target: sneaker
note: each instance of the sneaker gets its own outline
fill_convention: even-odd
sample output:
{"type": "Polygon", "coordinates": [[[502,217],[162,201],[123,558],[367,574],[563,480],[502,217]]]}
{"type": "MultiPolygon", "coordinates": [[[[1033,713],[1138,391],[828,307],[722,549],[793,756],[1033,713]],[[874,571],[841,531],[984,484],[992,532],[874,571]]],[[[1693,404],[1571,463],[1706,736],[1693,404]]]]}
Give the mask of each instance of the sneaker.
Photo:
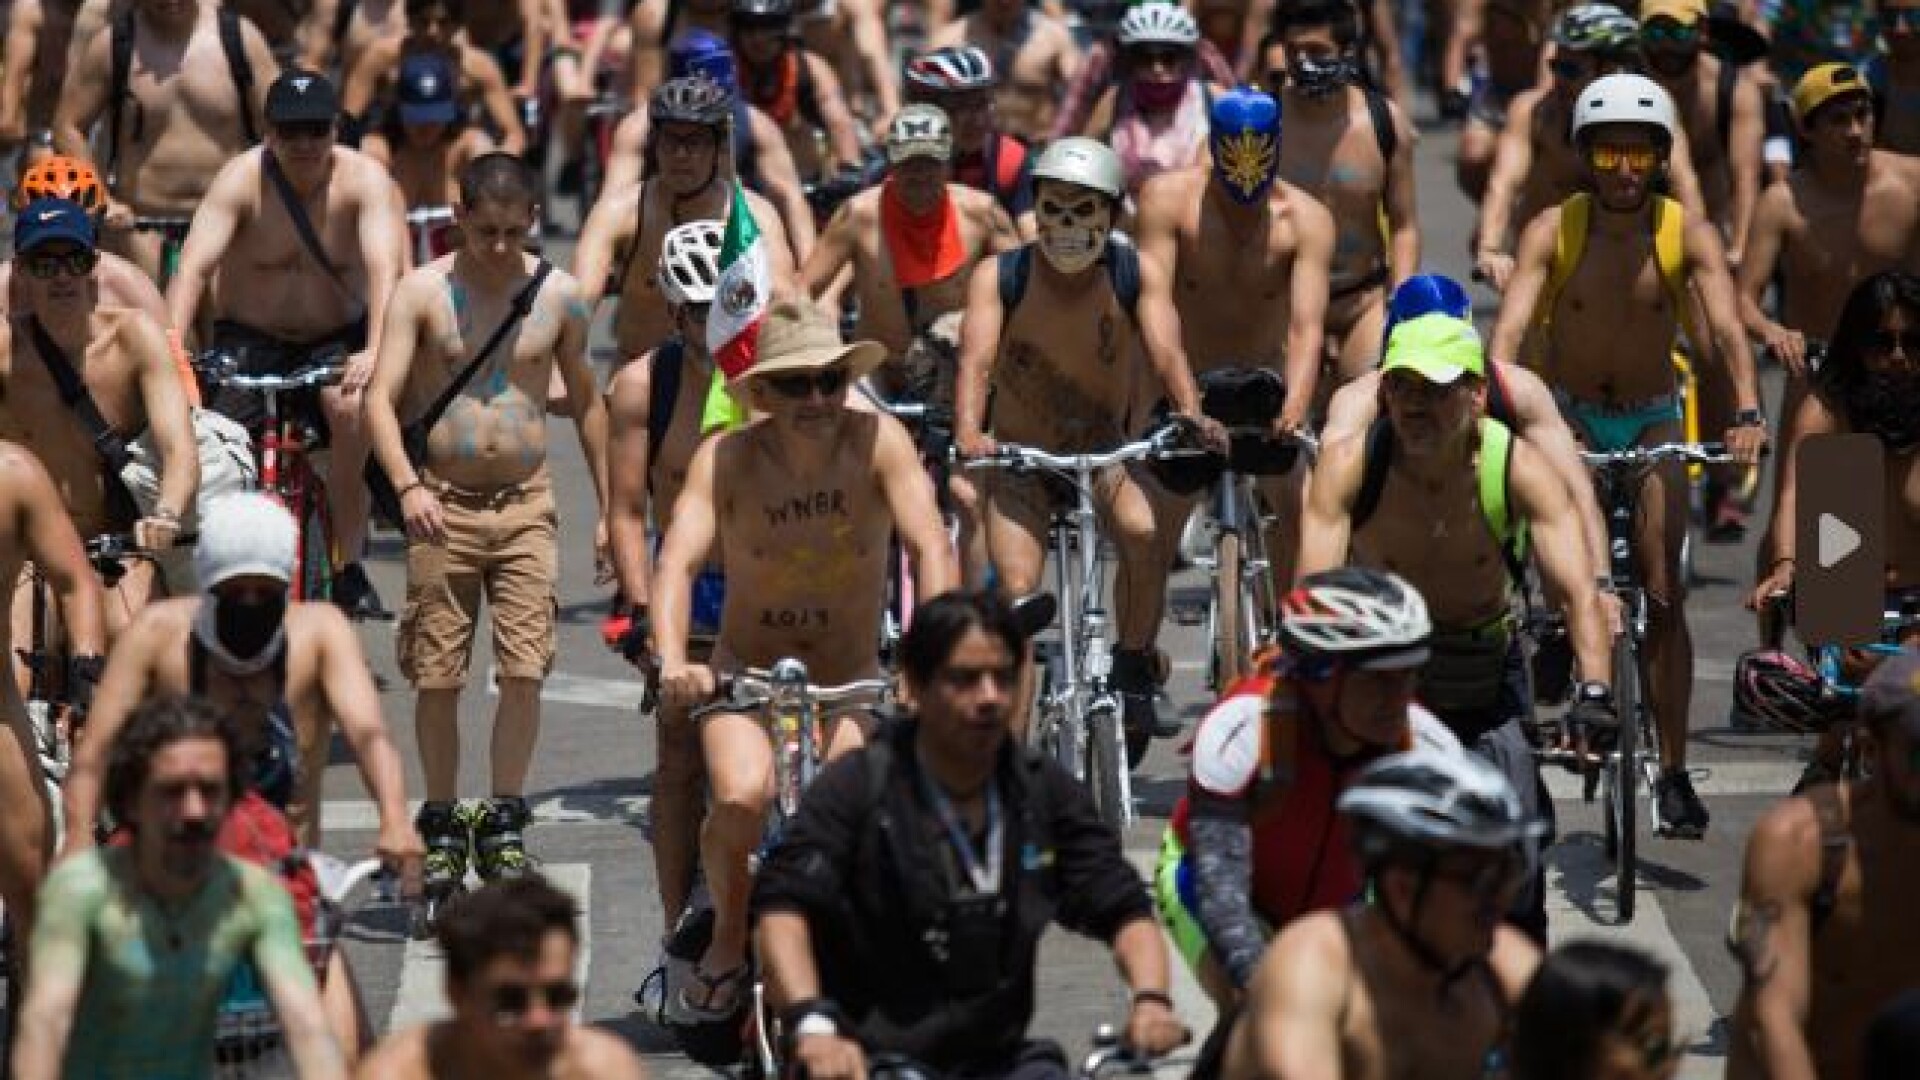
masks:
{"type": "Polygon", "coordinates": [[[341,567],[333,580],[332,600],[349,618],[358,620],[390,621],[395,617],[384,605],[360,562],[352,562],[341,567]]]}
{"type": "Polygon", "coordinates": [[[1146,731],[1157,737],[1166,738],[1178,735],[1181,729],[1177,721],[1170,725],[1162,722],[1156,702],[1160,689],[1158,678],[1162,660],[1155,652],[1129,649],[1114,649],[1110,679],[1112,687],[1120,696],[1123,708],[1123,725],[1128,732],[1146,731]]]}
{"type": "Polygon", "coordinates": [[[1663,835],[1698,840],[1705,835],[1710,819],[1709,813],[1693,788],[1689,774],[1683,769],[1667,770],[1656,783],[1655,790],[1658,801],[1663,835]]]}

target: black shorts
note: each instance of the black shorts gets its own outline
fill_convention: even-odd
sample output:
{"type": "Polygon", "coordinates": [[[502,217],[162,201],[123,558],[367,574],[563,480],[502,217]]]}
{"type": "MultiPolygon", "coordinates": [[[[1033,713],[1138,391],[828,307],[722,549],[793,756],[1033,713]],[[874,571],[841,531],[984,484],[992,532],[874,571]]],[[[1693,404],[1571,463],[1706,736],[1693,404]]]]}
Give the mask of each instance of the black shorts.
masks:
{"type": "MultiPolygon", "coordinates": [[[[316,355],[342,347],[351,354],[367,347],[367,321],[364,315],[357,321],[311,342],[291,342],[239,322],[222,319],[213,323],[212,348],[233,353],[239,374],[288,374],[313,365],[316,355]]],[[[215,386],[202,386],[203,398],[209,407],[256,433],[267,420],[265,396],[258,392],[215,386]]],[[[316,389],[305,389],[282,396],[283,415],[311,423],[325,445],[329,432],[316,389]]]]}

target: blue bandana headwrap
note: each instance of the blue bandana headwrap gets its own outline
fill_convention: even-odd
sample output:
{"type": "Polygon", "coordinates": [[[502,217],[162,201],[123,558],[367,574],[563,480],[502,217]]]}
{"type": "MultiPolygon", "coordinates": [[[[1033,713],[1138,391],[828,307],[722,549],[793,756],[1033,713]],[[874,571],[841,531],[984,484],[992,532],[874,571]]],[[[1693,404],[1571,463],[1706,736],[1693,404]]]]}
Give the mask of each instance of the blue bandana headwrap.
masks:
{"type": "Polygon", "coordinates": [[[1244,87],[1221,94],[1211,108],[1209,141],[1215,175],[1237,202],[1251,204],[1263,199],[1277,177],[1281,122],[1278,104],[1272,96],[1258,90],[1244,87]]]}

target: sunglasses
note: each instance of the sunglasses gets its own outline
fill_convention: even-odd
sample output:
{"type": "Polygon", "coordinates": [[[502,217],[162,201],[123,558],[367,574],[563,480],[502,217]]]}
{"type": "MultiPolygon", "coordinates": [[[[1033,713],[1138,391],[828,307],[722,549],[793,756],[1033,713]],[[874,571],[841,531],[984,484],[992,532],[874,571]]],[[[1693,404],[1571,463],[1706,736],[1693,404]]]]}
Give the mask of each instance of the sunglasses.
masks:
{"type": "Polygon", "coordinates": [[[1624,145],[1596,144],[1588,149],[1587,160],[1596,171],[1611,172],[1624,163],[1630,171],[1637,173],[1649,172],[1659,164],[1660,152],[1656,147],[1644,145],[1624,145]]]}
{"type": "Polygon", "coordinates": [[[848,381],[848,372],[843,367],[831,367],[813,374],[804,373],[769,375],[764,378],[767,385],[778,394],[789,399],[802,400],[816,392],[823,397],[831,397],[844,389],[848,381]]]}
{"type": "Polygon", "coordinates": [[[1898,349],[1908,356],[1920,358],[1920,329],[1912,329],[1899,332],[1877,330],[1865,336],[1865,345],[1870,349],[1890,353],[1898,349]]]}
{"type": "Polygon", "coordinates": [[[1852,102],[1823,105],[1816,109],[1811,118],[1814,124],[1835,127],[1845,127],[1855,122],[1871,122],[1873,115],[1873,108],[1871,100],[1864,98],[1852,102]]]}
{"type": "Polygon", "coordinates": [[[1690,45],[1699,39],[1700,33],[1698,26],[1684,26],[1662,20],[1650,24],[1641,26],[1639,37],[1643,44],[1656,44],[1667,43],[1685,45],[1690,45]]]}
{"type": "Polygon", "coordinates": [[[326,139],[334,134],[334,125],[330,120],[281,123],[274,125],[274,130],[280,138],[291,141],[326,139]]]}
{"type": "Polygon", "coordinates": [[[1436,878],[1453,883],[1474,896],[1492,896],[1509,890],[1519,884],[1524,876],[1526,862],[1516,855],[1489,861],[1480,859],[1469,862],[1450,862],[1444,859],[1434,865],[1433,873],[1436,878]]]}
{"type": "Polygon", "coordinates": [[[524,1018],[531,1009],[535,995],[540,996],[550,1010],[557,1011],[571,1010],[578,1002],[581,995],[579,987],[571,981],[564,980],[542,986],[529,984],[506,984],[493,988],[490,994],[493,1016],[499,1022],[513,1022],[524,1018]]]}
{"type": "Polygon", "coordinates": [[[81,277],[91,273],[98,262],[98,253],[90,250],[77,249],[62,252],[29,254],[19,261],[28,276],[40,280],[49,280],[64,273],[68,276],[81,277]]]}
{"type": "Polygon", "coordinates": [[[1904,8],[1884,8],[1880,9],[1880,20],[1883,28],[1904,33],[1920,32],[1920,7],[1904,8]]]}
{"type": "Polygon", "coordinates": [[[1135,63],[1144,66],[1176,66],[1182,63],[1192,55],[1190,51],[1176,47],[1162,46],[1148,46],[1132,48],[1128,54],[1135,63]]]}

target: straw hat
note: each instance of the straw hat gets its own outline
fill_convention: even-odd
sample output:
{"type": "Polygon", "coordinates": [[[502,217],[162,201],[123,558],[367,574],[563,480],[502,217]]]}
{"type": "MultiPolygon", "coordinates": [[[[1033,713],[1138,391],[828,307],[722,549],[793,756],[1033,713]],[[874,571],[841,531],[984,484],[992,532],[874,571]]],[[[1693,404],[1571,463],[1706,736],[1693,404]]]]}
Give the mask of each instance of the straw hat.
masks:
{"type": "Polygon", "coordinates": [[[886,347],[873,341],[843,343],[834,319],[816,304],[802,300],[777,302],[767,313],[760,329],[754,365],[734,380],[737,384],[757,376],[823,369],[840,363],[846,366],[850,381],[863,377],[880,365],[886,357],[886,347]]]}

